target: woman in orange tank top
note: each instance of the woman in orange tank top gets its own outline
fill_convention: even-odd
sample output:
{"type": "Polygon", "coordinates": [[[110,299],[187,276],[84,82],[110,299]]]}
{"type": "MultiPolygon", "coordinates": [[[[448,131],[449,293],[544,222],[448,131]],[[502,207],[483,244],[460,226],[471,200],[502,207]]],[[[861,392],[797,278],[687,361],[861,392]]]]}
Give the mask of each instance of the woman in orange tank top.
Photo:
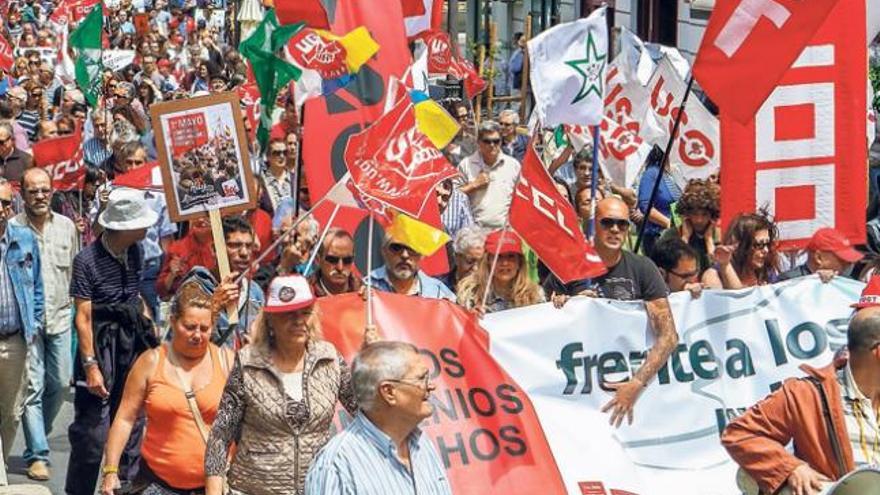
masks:
{"type": "Polygon", "coordinates": [[[139,357],[127,378],[123,398],[110,430],[104,453],[105,461],[101,495],[112,495],[119,484],[116,466],[138,415],[142,412],[146,415],[147,425],[141,449],[142,458],[139,473],[131,492],[146,495],[199,495],[204,493],[204,463],[205,443],[220,402],[232,357],[229,349],[220,349],[209,342],[214,323],[210,297],[195,284],[185,284],[179,291],[173,302],[171,314],[171,340],[139,357]]]}

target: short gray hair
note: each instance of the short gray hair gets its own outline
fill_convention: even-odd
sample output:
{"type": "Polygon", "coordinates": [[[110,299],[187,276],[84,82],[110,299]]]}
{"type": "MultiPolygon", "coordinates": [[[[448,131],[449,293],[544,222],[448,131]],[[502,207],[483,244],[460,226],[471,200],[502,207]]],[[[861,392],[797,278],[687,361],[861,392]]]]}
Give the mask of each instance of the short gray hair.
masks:
{"type": "Polygon", "coordinates": [[[509,109],[504,109],[499,114],[499,120],[506,117],[512,117],[512,121],[514,125],[518,125],[520,122],[520,118],[519,113],[513,110],[509,109]]]}
{"type": "Polygon", "coordinates": [[[370,344],[361,350],[355,358],[352,364],[352,382],[355,396],[358,405],[361,410],[368,412],[374,409],[376,402],[379,384],[384,381],[400,379],[404,377],[408,370],[410,353],[418,353],[418,349],[413,345],[405,342],[387,341],[383,341],[370,344]]]}
{"type": "Polygon", "coordinates": [[[483,120],[480,124],[478,128],[478,138],[482,139],[486,134],[495,133],[500,133],[500,125],[496,122],[492,120],[483,120]]]}
{"type": "Polygon", "coordinates": [[[456,254],[462,254],[471,249],[483,247],[488,233],[477,224],[473,224],[459,229],[455,236],[453,243],[453,249],[456,254]]]}

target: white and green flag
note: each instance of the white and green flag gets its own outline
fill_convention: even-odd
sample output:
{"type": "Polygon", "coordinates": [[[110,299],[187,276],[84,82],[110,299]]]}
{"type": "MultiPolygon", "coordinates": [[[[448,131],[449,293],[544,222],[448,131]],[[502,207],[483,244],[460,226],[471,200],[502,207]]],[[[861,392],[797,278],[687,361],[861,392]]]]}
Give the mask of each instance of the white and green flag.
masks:
{"type": "Polygon", "coordinates": [[[528,42],[531,84],[536,101],[535,114],[544,127],[555,127],[561,124],[582,125],[599,125],[603,114],[604,85],[605,71],[608,59],[606,8],[595,10],[588,18],[558,25],[542,33],[528,42]]]}
{"type": "Polygon", "coordinates": [[[77,56],[75,64],[75,78],[77,85],[82,91],[89,104],[93,107],[97,106],[101,92],[103,65],[102,60],[102,33],[103,17],[102,6],[100,2],[95,5],[76,30],[70,36],[69,45],[77,50],[77,56]]]}

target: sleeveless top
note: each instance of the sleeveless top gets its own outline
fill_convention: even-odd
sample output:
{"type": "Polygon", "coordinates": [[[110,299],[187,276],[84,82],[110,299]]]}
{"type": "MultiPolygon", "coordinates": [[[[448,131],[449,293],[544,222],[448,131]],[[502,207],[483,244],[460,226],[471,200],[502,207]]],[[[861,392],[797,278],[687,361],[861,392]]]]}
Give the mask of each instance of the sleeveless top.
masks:
{"type": "MultiPolygon", "coordinates": [[[[203,487],[205,483],[204,464],[205,442],[194,419],[180,382],[175,373],[166,373],[167,348],[163,344],[159,349],[159,362],[153,375],[148,379],[144,408],[146,419],[146,429],[141,449],[142,457],[152,471],[169,486],[180,489],[193,489],[203,487]]],[[[210,343],[208,347],[212,362],[212,376],[210,382],[199,390],[194,390],[196,402],[206,426],[210,427],[214,421],[226,381],[226,373],[221,363],[222,355],[216,346],[210,343]]]]}

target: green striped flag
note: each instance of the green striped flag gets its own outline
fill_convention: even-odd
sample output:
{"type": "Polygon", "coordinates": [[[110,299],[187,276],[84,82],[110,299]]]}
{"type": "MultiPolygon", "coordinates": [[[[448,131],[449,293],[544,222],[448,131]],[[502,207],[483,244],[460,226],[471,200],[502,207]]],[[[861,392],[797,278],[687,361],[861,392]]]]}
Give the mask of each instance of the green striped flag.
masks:
{"type": "Polygon", "coordinates": [[[77,58],[75,64],[75,80],[90,105],[96,108],[101,91],[103,66],[102,59],[102,40],[103,12],[102,3],[98,2],[92,9],[77,29],[70,36],[69,45],[77,50],[77,58]]]}

